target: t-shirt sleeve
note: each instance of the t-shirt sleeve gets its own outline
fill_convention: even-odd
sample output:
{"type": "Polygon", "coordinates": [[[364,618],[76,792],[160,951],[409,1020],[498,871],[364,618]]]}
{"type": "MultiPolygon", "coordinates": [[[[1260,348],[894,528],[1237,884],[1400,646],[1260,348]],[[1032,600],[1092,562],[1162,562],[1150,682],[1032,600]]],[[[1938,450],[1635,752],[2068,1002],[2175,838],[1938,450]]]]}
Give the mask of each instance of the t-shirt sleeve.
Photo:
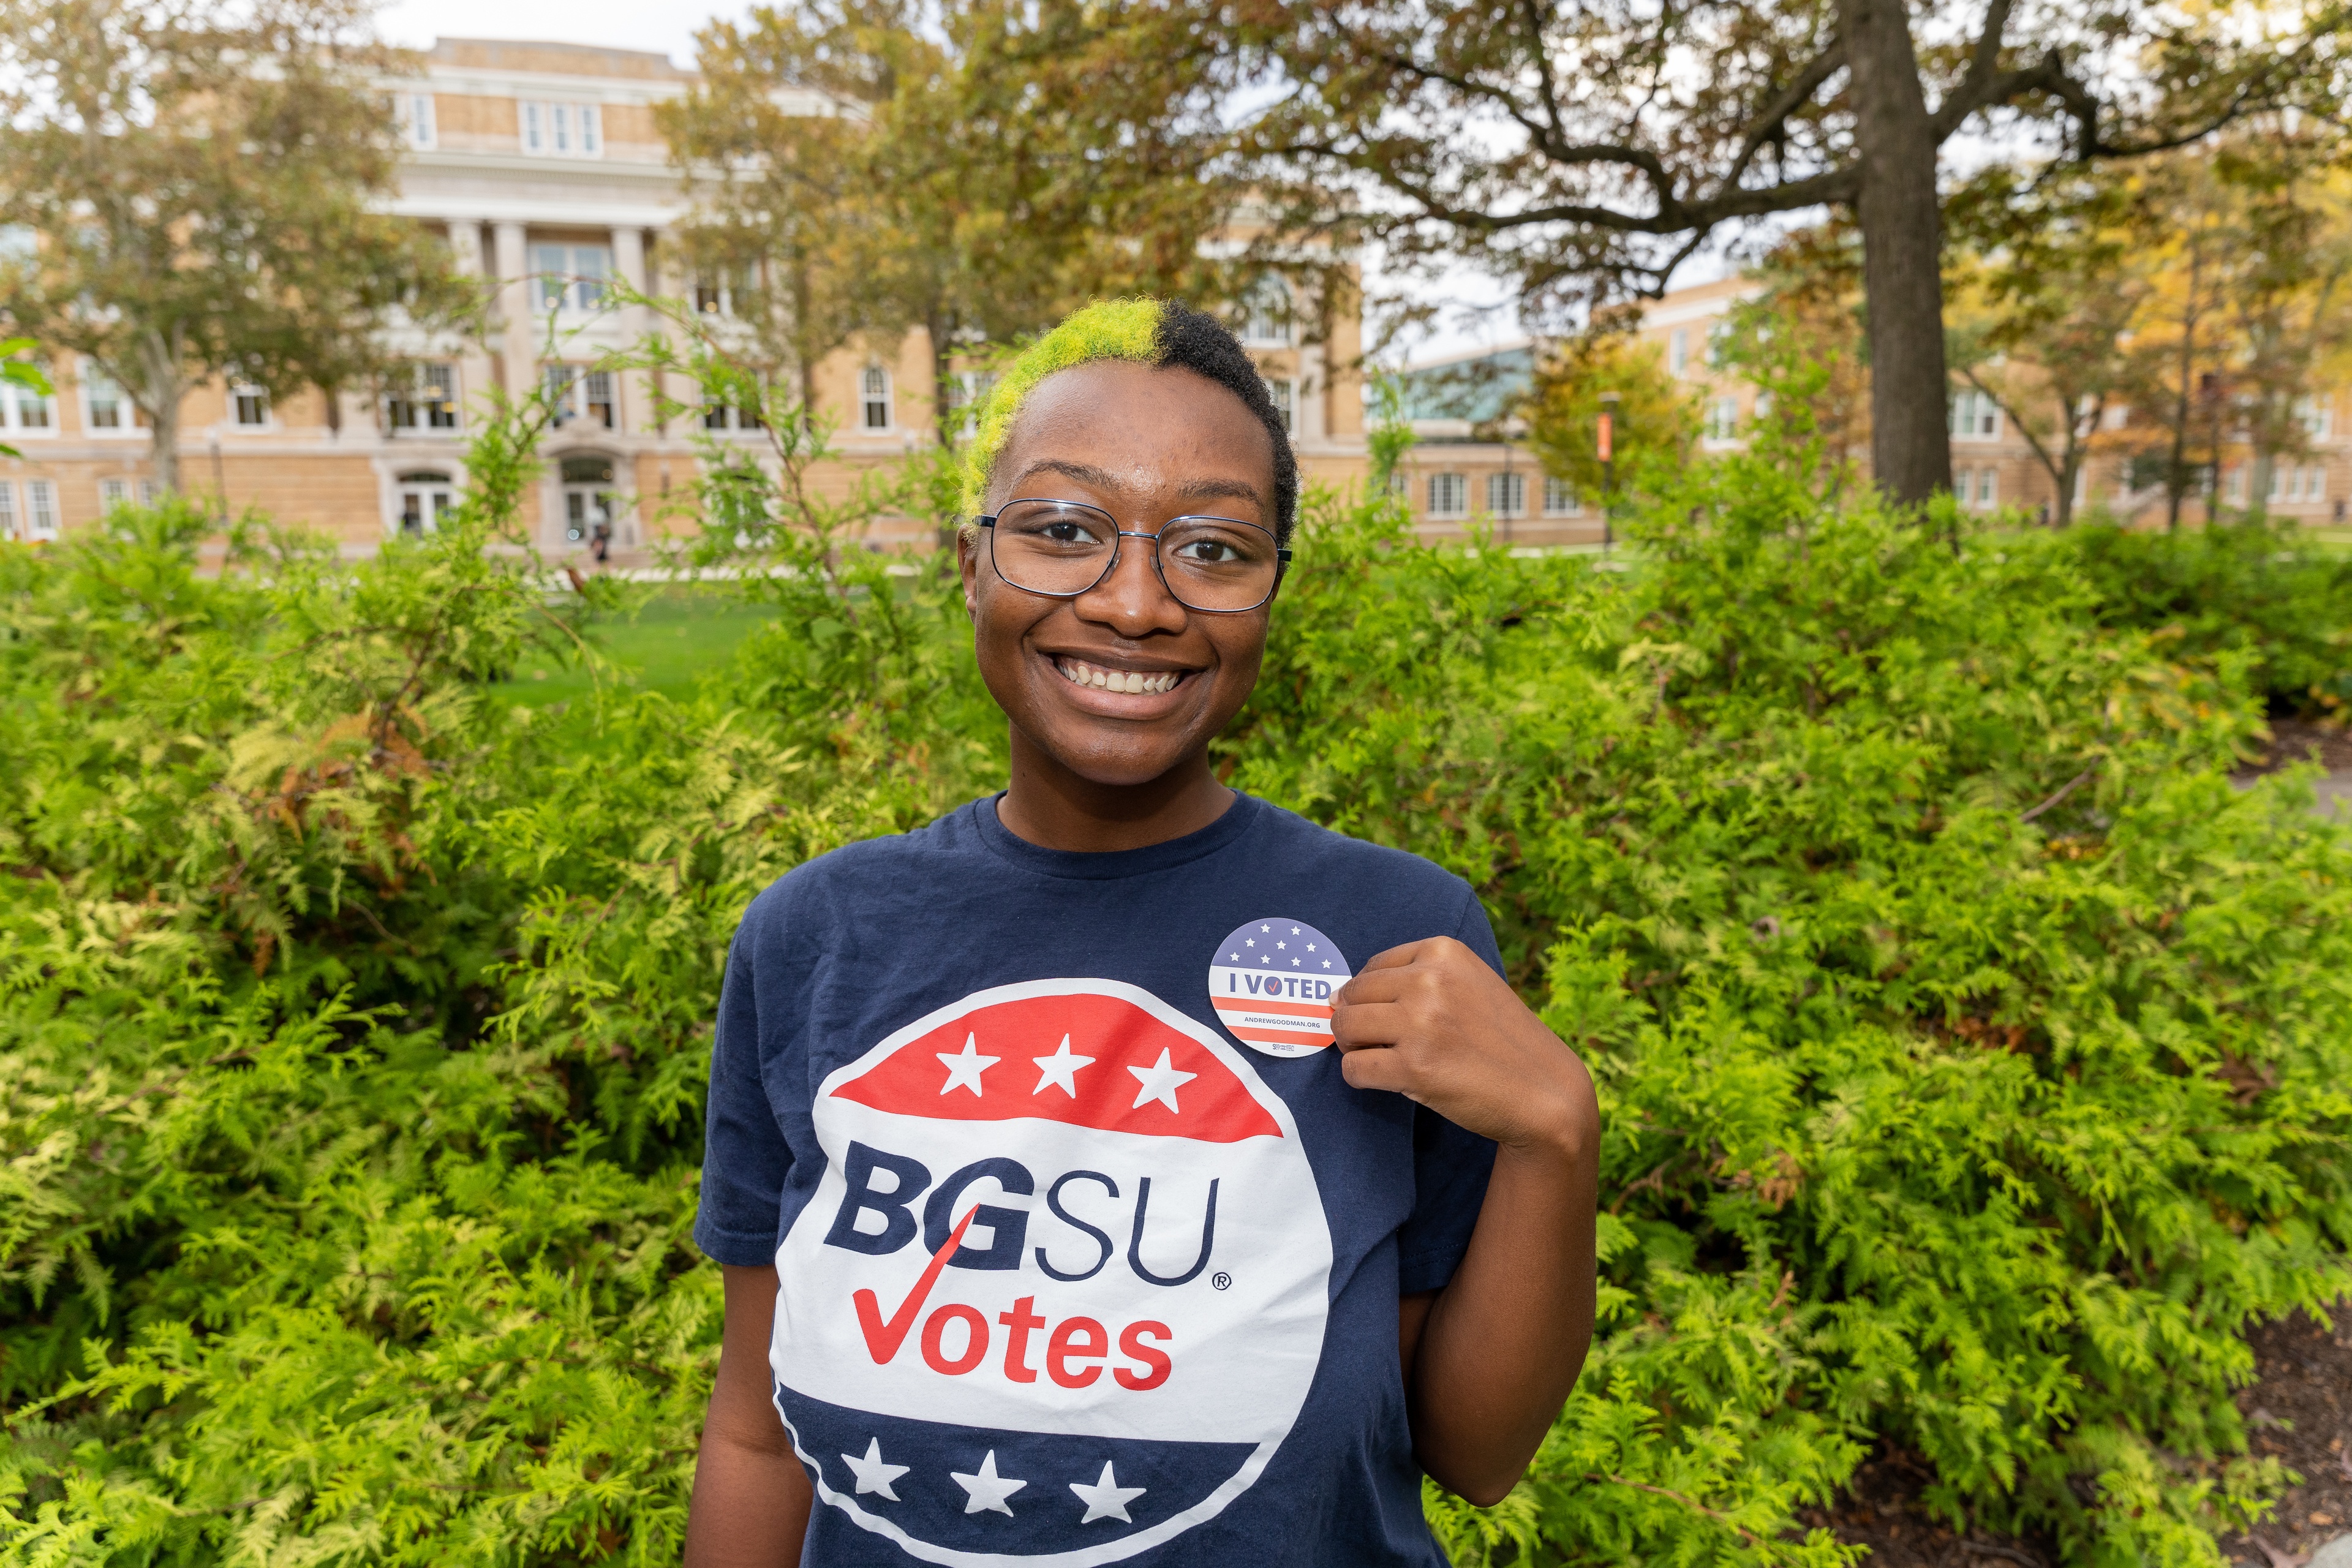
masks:
{"type": "MultiPolygon", "coordinates": [[[[1416,1193],[1414,1208],[1400,1233],[1399,1287],[1401,1295],[1444,1289],[1465,1254],[1485,1198],[1495,1153],[1491,1141],[1467,1131],[1426,1107],[1416,1107],[1413,1138],[1416,1193]]],[[[1468,896],[1462,919],[1451,934],[1475,951],[1498,974],[1504,973],[1499,950],[1484,910],[1475,896],[1468,896]]]]}
{"type": "Polygon", "coordinates": [[[730,948],[715,1033],[706,1113],[706,1148],[694,1240],[706,1255],[720,1264],[751,1267],[772,1262],[776,1254],[782,1191],[793,1161],[761,1081],[759,1021],[751,953],[754,944],[748,917],[730,948]]]}

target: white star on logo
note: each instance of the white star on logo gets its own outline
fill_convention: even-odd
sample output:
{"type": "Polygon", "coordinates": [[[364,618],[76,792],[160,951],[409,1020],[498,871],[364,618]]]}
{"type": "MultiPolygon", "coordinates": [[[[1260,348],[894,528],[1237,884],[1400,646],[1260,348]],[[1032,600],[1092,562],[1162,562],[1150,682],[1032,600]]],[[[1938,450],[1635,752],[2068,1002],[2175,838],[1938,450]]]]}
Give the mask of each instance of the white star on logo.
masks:
{"type": "Polygon", "coordinates": [[[1290,961],[1293,966],[1296,967],[1300,966],[1301,961],[1295,958],[1290,961]]]}
{"type": "Polygon", "coordinates": [[[1095,1058],[1075,1055],[1071,1052],[1069,1036],[1065,1034],[1055,1054],[1047,1058],[1030,1058],[1040,1068],[1041,1076],[1033,1096],[1043,1091],[1049,1084],[1059,1088],[1067,1095],[1075,1099],[1075,1078],[1077,1070],[1094,1062],[1095,1058]]]}
{"type": "Polygon", "coordinates": [[[1004,1500],[1026,1486],[1026,1480],[1002,1478],[997,1474],[994,1455],[992,1448],[987,1453],[976,1475],[950,1471],[951,1478],[967,1491],[968,1499],[964,1510],[966,1514],[992,1510],[1012,1516],[1013,1512],[1004,1500]]]}
{"type": "Polygon", "coordinates": [[[1245,939],[1244,946],[1255,947],[1255,939],[1245,939]]]}
{"type": "Polygon", "coordinates": [[[1299,934],[1301,927],[1294,926],[1290,928],[1290,934],[1299,934]]]}
{"type": "Polygon", "coordinates": [[[1139,1109],[1146,1103],[1156,1100],[1161,1103],[1172,1113],[1181,1113],[1175,1091],[1182,1084],[1192,1080],[1199,1075],[1172,1068],[1170,1049],[1163,1047],[1156,1065],[1148,1068],[1129,1066],[1127,1069],[1138,1079],[1140,1088],[1131,1109],[1139,1109]]]}
{"type": "Polygon", "coordinates": [[[1116,1481],[1113,1465],[1106,1461],[1098,1481],[1093,1486],[1069,1482],[1070,1489],[1087,1507],[1080,1523],[1088,1523],[1103,1518],[1114,1518],[1122,1522],[1133,1522],[1126,1506],[1129,1501],[1144,1494],[1146,1488],[1120,1488],[1116,1481]]]}
{"type": "Polygon", "coordinates": [[[1328,970],[1331,966],[1330,961],[1322,961],[1322,967],[1328,970]]]}
{"type": "Polygon", "coordinates": [[[938,1059],[948,1068],[949,1076],[939,1092],[943,1095],[959,1086],[966,1088],[977,1098],[982,1097],[981,1075],[988,1068],[996,1064],[1000,1058],[978,1054],[976,1048],[976,1036],[968,1033],[966,1044],[960,1054],[934,1053],[938,1059]]]}
{"type": "Polygon", "coordinates": [[[1272,928],[1269,924],[1261,924],[1261,932],[1270,932],[1272,928]]]}
{"type": "Polygon", "coordinates": [[[1277,950],[1286,950],[1286,942],[1277,942],[1276,944],[1277,950]]]}
{"type": "Polygon", "coordinates": [[[908,1472],[908,1466],[887,1464],[879,1455],[878,1437],[869,1438],[869,1446],[863,1458],[845,1453],[841,1457],[856,1476],[856,1495],[877,1494],[892,1502],[901,1500],[891,1486],[896,1479],[908,1472]]]}
{"type": "Polygon", "coordinates": [[[1270,964],[1271,961],[1271,955],[1261,955],[1261,963],[1270,964]]]}

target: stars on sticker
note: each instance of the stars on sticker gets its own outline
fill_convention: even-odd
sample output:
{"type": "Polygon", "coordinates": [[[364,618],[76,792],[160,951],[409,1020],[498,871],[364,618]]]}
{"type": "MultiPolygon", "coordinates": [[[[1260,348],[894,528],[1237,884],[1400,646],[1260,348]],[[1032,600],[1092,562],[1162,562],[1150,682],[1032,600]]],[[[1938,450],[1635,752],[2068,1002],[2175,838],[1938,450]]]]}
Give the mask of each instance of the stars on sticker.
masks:
{"type": "Polygon", "coordinates": [[[997,1472],[994,1454],[992,1448],[986,1454],[977,1472],[972,1474],[950,1471],[950,1478],[967,1492],[966,1514],[996,1510],[1010,1517],[1013,1514],[1005,1500],[1027,1486],[1026,1480],[1002,1477],[997,1472]]]}
{"type": "Polygon", "coordinates": [[[1139,1110],[1148,1102],[1158,1101],[1172,1114],[1181,1114],[1176,1097],[1176,1089],[1200,1076],[1173,1068],[1170,1048],[1162,1047],[1156,1064],[1149,1068],[1129,1066],[1126,1069],[1139,1080],[1139,1092],[1131,1109],[1139,1110]]]}
{"type": "Polygon", "coordinates": [[[1255,948],[1255,939],[1245,939],[1244,946],[1255,948]]]}
{"type": "Polygon", "coordinates": [[[1301,933],[1301,928],[1296,925],[1289,927],[1289,934],[1297,935],[1301,933]]]}
{"type": "Polygon", "coordinates": [[[1271,932],[1272,929],[1270,923],[1262,923],[1261,928],[1261,932],[1271,932]]]}
{"type": "Polygon", "coordinates": [[[933,1054],[948,1069],[948,1076],[939,1091],[942,1096],[958,1087],[967,1088],[975,1098],[983,1098],[981,1076],[985,1069],[995,1065],[1002,1058],[978,1054],[976,1047],[976,1036],[969,1033],[962,1052],[954,1054],[939,1052],[933,1054]]]}
{"type": "Polygon", "coordinates": [[[1297,958],[1290,959],[1292,967],[1297,967],[1301,965],[1302,961],[1297,958]]]}
{"type": "Polygon", "coordinates": [[[1096,1058],[1072,1054],[1069,1037],[1066,1033],[1062,1038],[1056,1052],[1049,1057],[1030,1058],[1041,1075],[1033,1095],[1043,1092],[1049,1085],[1059,1089],[1074,1100],[1076,1095],[1075,1078],[1079,1069],[1093,1064],[1096,1058]]]}
{"type": "Polygon", "coordinates": [[[1068,1483],[1070,1489],[1087,1506],[1081,1523],[1090,1523],[1101,1519],[1114,1519],[1125,1523],[1133,1523],[1126,1504],[1144,1494],[1147,1489],[1119,1487],[1117,1482],[1112,1463],[1107,1461],[1097,1482],[1091,1486],[1081,1483],[1068,1483]]]}
{"type": "Polygon", "coordinates": [[[1328,970],[1332,967],[1331,961],[1322,961],[1322,968],[1328,970]]]}
{"type": "Polygon", "coordinates": [[[910,1466],[887,1464],[881,1458],[877,1437],[872,1437],[864,1458],[860,1458],[845,1453],[840,1456],[856,1478],[856,1495],[876,1494],[893,1502],[901,1500],[893,1489],[894,1480],[908,1472],[910,1466]]]}

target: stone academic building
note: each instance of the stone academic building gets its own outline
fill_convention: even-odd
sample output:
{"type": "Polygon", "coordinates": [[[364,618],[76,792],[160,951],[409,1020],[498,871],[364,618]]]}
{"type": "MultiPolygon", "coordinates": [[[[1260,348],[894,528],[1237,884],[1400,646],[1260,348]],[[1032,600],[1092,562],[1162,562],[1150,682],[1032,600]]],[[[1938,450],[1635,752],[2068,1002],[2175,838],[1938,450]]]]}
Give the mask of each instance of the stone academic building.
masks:
{"type": "MultiPolygon", "coordinates": [[[[557,554],[579,548],[602,517],[623,551],[643,544],[672,492],[692,483],[696,434],[758,443],[724,407],[664,423],[645,377],[585,368],[649,330],[643,310],[609,307],[606,279],[724,313],[727,291],[688,272],[669,238],[688,203],[655,121],[655,108],[694,80],[660,54],[545,43],[441,39],[426,55],[423,76],[387,82],[409,150],[394,210],[447,236],[459,268],[496,281],[496,308],[486,341],[413,341],[414,381],[390,396],[345,395],[336,420],[315,392],[276,404],[255,387],[204,387],[186,401],[179,455],[184,487],[328,531],[354,557],[399,531],[429,530],[466,485],[462,449],[473,411],[488,389],[562,388],[562,421],[545,444],[546,469],[526,515],[540,547],[557,554]]],[[[94,522],[113,504],[153,496],[149,434],[119,390],[69,361],[51,364],[53,397],[0,388],[0,440],[20,448],[23,461],[0,460],[0,538],[44,540],[94,522]]],[[[1328,342],[1305,342],[1311,309],[1270,278],[1245,316],[1244,337],[1291,424],[1307,474],[1341,481],[1361,473],[1365,455],[1357,321],[1336,321],[1328,342]]],[[[817,480],[838,494],[865,468],[901,458],[934,438],[929,347],[919,329],[902,341],[840,351],[819,369],[819,399],[840,458],[817,480]]],[[[884,520],[876,543],[913,542],[926,531],[915,520],[884,520]]]]}

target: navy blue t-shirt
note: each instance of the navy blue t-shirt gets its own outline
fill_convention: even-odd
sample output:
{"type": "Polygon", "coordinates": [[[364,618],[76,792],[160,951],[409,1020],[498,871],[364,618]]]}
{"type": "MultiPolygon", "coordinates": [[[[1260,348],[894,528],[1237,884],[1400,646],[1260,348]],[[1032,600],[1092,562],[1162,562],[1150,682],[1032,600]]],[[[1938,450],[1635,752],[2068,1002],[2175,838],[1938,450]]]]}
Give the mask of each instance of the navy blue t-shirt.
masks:
{"type": "Polygon", "coordinates": [[[914,833],[853,845],[791,871],[752,903],[732,944],[714,1049],[698,1244],[718,1262],[777,1268],[781,1282],[772,1352],[776,1404],[817,1491],[803,1561],[820,1564],[1224,1564],[1441,1565],[1423,1517],[1398,1359],[1398,1298],[1444,1286],[1466,1249],[1491,1171],[1493,1145],[1393,1093],[1349,1089],[1329,1042],[1330,995],[1356,967],[1394,945],[1450,934],[1501,969],[1485,912],[1465,883],[1415,857],[1347,838],[1241,795],[1215,824],[1134,852],[1088,854],[1045,850],[1012,836],[986,798],[914,833]]]}

